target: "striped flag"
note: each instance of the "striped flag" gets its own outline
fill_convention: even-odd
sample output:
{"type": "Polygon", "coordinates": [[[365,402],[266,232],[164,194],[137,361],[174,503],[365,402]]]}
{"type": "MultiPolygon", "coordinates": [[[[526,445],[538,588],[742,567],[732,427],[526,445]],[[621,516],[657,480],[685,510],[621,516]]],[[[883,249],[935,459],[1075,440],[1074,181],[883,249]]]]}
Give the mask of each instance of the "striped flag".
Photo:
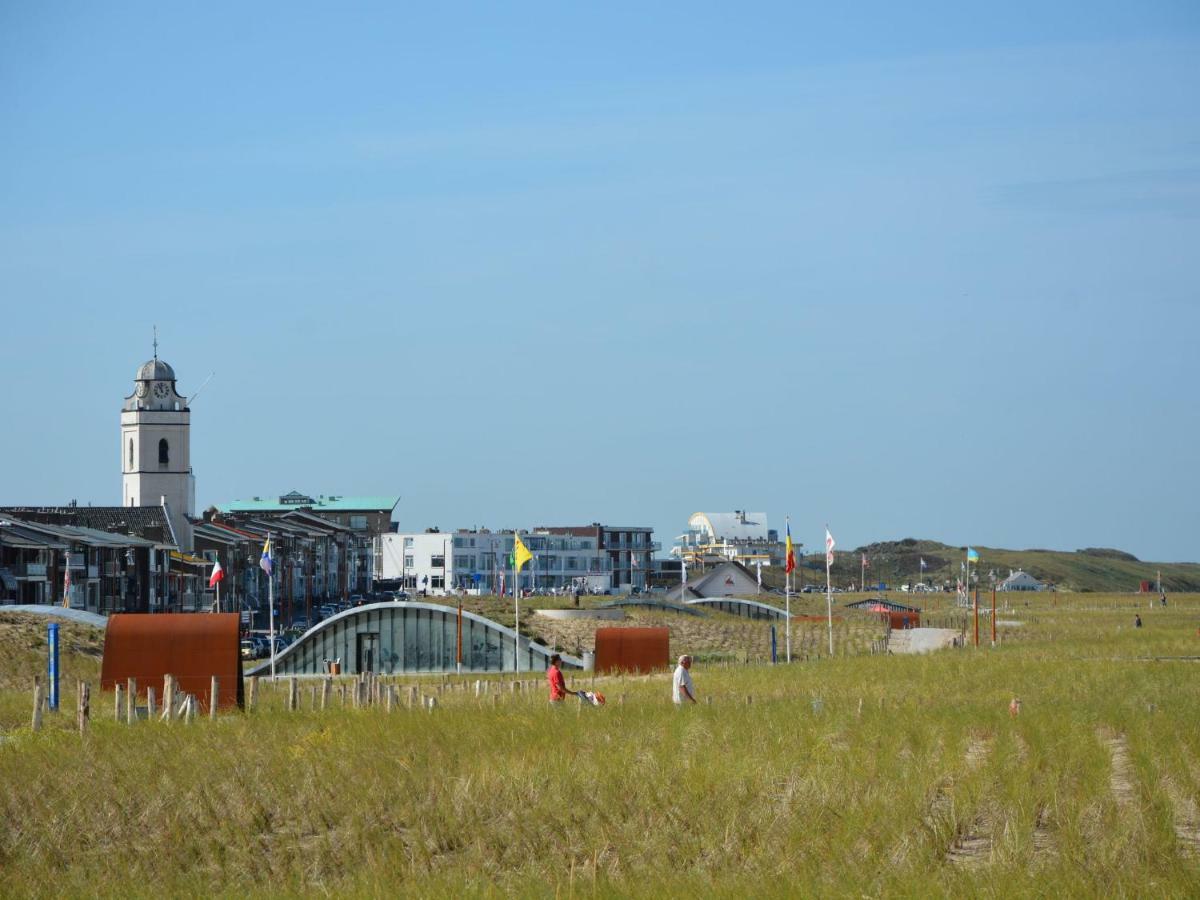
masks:
{"type": "Polygon", "coordinates": [[[796,567],[795,552],[790,530],[790,518],[786,523],[785,568],[785,573],[790,573],[794,571],[796,567]]]}
{"type": "Polygon", "coordinates": [[[832,566],[834,559],[835,540],[826,525],[826,558],[828,566],[832,566]]]}
{"type": "Polygon", "coordinates": [[[273,565],[270,536],[268,535],[264,545],[259,564],[261,569],[270,577],[273,572],[273,565]]]}

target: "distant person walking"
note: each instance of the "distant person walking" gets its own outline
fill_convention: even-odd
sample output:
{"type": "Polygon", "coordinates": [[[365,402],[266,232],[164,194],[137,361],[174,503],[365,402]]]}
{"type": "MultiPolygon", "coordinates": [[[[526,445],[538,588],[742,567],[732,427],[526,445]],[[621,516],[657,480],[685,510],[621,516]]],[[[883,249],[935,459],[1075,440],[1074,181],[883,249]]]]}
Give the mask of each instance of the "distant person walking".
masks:
{"type": "Polygon", "coordinates": [[[696,700],[693,682],[689,672],[693,659],[688,655],[681,655],[678,660],[678,664],[673,676],[672,697],[676,706],[682,706],[686,699],[695,704],[696,700]]]}
{"type": "Polygon", "coordinates": [[[1168,604],[1167,603],[1167,598],[1165,592],[1160,593],[1160,602],[1161,606],[1165,608],[1168,604]]]}
{"type": "Polygon", "coordinates": [[[549,702],[554,703],[561,703],[568,694],[574,695],[578,693],[567,689],[561,667],[561,656],[555,652],[550,658],[550,664],[547,670],[547,679],[549,690],[549,702]]]}
{"type": "Polygon", "coordinates": [[[1140,614],[1135,614],[1135,628],[1142,628],[1142,621],[1140,618],[1140,614]]]}

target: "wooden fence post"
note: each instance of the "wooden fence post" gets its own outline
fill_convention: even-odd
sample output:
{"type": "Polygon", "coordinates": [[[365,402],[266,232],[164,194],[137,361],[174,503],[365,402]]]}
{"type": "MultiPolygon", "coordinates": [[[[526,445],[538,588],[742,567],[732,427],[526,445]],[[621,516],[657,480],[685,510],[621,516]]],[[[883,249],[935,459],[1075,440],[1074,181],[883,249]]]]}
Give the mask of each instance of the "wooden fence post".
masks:
{"type": "Polygon", "coordinates": [[[288,707],[289,711],[297,711],[299,707],[298,679],[293,675],[289,680],[289,686],[288,707]]]}
{"type": "Polygon", "coordinates": [[[217,718],[219,702],[219,690],[220,688],[218,676],[211,676],[210,687],[210,693],[209,716],[211,722],[217,718]]]}
{"type": "Polygon", "coordinates": [[[41,729],[42,719],[42,687],[40,678],[35,678],[35,683],[33,695],[33,699],[32,730],[36,732],[41,729]]]}
{"type": "Polygon", "coordinates": [[[117,683],[114,687],[114,721],[119,722],[121,721],[124,704],[123,699],[123,686],[117,683]]]}
{"type": "Polygon", "coordinates": [[[332,689],[332,679],[328,676],[322,680],[321,691],[321,695],[320,706],[321,710],[325,710],[328,706],[332,689]]]}
{"type": "Polygon", "coordinates": [[[147,720],[153,722],[156,718],[157,711],[156,694],[155,687],[147,687],[147,720]]]}
{"type": "Polygon", "coordinates": [[[137,717],[137,683],[135,678],[127,678],[126,691],[127,711],[126,716],[127,724],[134,724],[137,717]]]}
{"type": "Polygon", "coordinates": [[[164,679],[163,693],[164,713],[168,724],[173,723],[176,713],[176,700],[174,680],[170,674],[165,674],[164,679]]]}
{"type": "Polygon", "coordinates": [[[80,682],[79,693],[79,700],[78,723],[80,734],[82,735],[86,733],[90,715],[90,685],[86,682],[80,682]]]}

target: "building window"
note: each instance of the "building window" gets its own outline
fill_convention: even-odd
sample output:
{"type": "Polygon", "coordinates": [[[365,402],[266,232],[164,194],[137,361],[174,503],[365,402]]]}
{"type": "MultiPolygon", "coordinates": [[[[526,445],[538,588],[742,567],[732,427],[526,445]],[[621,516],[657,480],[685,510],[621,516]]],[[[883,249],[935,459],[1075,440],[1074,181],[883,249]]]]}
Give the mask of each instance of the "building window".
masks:
{"type": "Polygon", "coordinates": [[[465,539],[461,537],[454,537],[454,546],[456,549],[460,549],[464,548],[465,544],[465,539]]]}
{"type": "Polygon", "coordinates": [[[414,539],[411,537],[405,537],[403,545],[405,549],[412,548],[414,545],[414,539]]]}
{"type": "Polygon", "coordinates": [[[443,589],[445,585],[444,576],[438,575],[436,576],[432,576],[430,580],[430,586],[434,589],[443,589]]]}
{"type": "Polygon", "coordinates": [[[167,440],[164,438],[158,442],[158,461],[160,466],[164,466],[169,464],[169,449],[167,440]]]}
{"type": "Polygon", "coordinates": [[[349,518],[349,527],[354,530],[367,530],[367,515],[351,515],[349,518]]]}
{"type": "Polygon", "coordinates": [[[431,557],[430,566],[433,568],[445,568],[445,555],[436,555],[431,557]]]}
{"type": "Polygon", "coordinates": [[[412,568],[414,565],[414,557],[411,555],[404,555],[404,568],[412,568]]]}
{"type": "Polygon", "coordinates": [[[130,438],[128,448],[128,468],[131,472],[134,467],[134,447],[133,440],[130,438]]]}

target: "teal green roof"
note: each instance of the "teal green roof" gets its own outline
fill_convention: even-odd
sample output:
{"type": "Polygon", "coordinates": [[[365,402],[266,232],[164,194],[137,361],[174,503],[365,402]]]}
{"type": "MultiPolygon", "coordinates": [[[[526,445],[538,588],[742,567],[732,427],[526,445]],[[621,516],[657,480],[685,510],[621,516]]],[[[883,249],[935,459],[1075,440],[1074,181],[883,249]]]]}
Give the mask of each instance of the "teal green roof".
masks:
{"type": "Polygon", "coordinates": [[[246,500],[234,500],[216,507],[222,512],[250,512],[283,511],[308,508],[315,510],[350,511],[392,511],[399,502],[400,497],[395,495],[356,496],[342,495],[322,495],[312,496],[293,491],[285,495],[268,497],[256,497],[246,500]]]}

